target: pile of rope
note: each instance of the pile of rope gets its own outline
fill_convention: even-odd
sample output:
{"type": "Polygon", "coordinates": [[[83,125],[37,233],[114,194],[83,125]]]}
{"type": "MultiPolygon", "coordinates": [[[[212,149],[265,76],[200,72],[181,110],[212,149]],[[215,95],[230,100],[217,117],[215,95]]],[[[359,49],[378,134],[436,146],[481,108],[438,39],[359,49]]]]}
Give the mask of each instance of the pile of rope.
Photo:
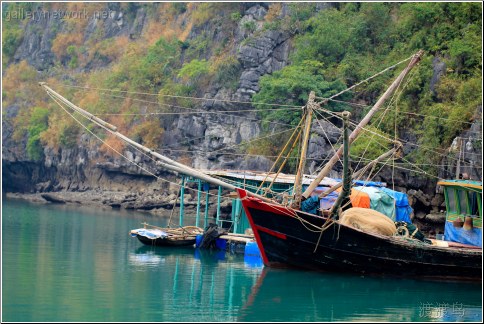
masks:
{"type": "Polygon", "coordinates": [[[350,208],[343,212],[340,218],[340,223],[351,227],[359,229],[365,232],[371,233],[375,233],[384,235],[388,236],[392,236],[398,231],[394,223],[390,218],[383,214],[377,211],[370,209],[358,207],[354,207],[350,208]]]}

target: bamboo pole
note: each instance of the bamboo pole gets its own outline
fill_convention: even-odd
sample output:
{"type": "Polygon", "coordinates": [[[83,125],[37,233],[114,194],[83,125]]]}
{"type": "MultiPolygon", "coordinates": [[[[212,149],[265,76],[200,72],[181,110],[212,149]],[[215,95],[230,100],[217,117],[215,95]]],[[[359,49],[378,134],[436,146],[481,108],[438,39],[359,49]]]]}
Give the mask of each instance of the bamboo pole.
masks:
{"type": "Polygon", "coordinates": [[[309,142],[310,129],[312,120],[312,113],[315,95],[314,91],[311,91],[309,95],[308,102],[305,109],[306,110],[305,115],[304,129],[304,133],[302,141],[301,156],[295,179],[294,188],[294,197],[293,208],[299,209],[301,203],[302,181],[303,175],[306,162],[306,155],[309,142]]]}
{"type": "MultiPolygon", "coordinates": [[[[197,170],[175,161],[152,150],[130,139],[124,135],[118,132],[116,127],[95,116],[75,105],[58,93],[53,90],[44,82],[39,82],[39,85],[47,92],[74,110],[98,125],[129,144],[137,148],[159,160],[156,164],[166,169],[203,180],[208,183],[222,187],[231,190],[236,190],[237,187],[228,183],[212,177],[197,170]]],[[[269,198],[248,191],[247,194],[250,196],[256,197],[264,201],[271,202],[269,198]]]]}
{"type": "MultiPolygon", "coordinates": [[[[357,137],[376,112],[378,111],[383,104],[391,95],[396,89],[399,85],[403,79],[409,72],[420,60],[421,56],[423,55],[423,51],[421,50],[414,55],[407,67],[403,70],[397,78],[390,86],[368,113],[360,122],[350,135],[349,138],[349,143],[350,145],[357,137]]],[[[327,176],[334,165],[340,158],[343,152],[343,147],[340,147],[337,151],[320,172],[314,181],[313,181],[302,195],[302,199],[307,199],[313,191],[319,184],[325,176],[327,176]]]]}

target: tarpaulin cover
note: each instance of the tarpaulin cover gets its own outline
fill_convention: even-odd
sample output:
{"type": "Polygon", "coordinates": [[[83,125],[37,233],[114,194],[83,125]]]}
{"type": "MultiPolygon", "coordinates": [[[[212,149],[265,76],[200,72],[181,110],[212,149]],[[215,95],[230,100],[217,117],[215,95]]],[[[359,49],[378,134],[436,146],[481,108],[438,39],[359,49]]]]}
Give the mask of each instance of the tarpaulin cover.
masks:
{"type": "Polygon", "coordinates": [[[164,238],[168,236],[169,235],[165,232],[158,229],[149,229],[141,228],[139,229],[131,230],[131,234],[132,236],[136,235],[140,235],[150,239],[164,238]]]}
{"type": "MultiPolygon", "coordinates": [[[[325,210],[329,210],[334,204],[338,196],[338,192],[334,191],[332,192],[326,196],[320,199],[320,209],[325,210]]],[[[329,189],[329,187],[316,187],[313,192],[312,195],[313,197],[314,195],[318,196],[322,193],[329,189]]]]}
{"type": "Polygon", "coordinates": [[[388,188],[382,187],[383,188],[378,188],[388,194],[395,199],[396,209],[396,215],[395,220],[398,221],[404,221],[411,224],[411,220],[410,216],[413,211],[413,209],[411,208],[409,203],[407,194],[400,192],[395,191],[388,188]]]}
{"type": "Polygon", "coordinates": [[[317,214],[317,210],[319,203],[319,199],[317,195],[312,195],[312,196],[308,198],[301,203],[301,210],[312,214],[317,214]]]}
{"type": "Polygon", "coordinates": [[[378,188],[374,187],[364,187],[361,186],[353,188],[362,191],[368,194],[370,198],[370,208],[374,210],[378,211],[382,213],[390,218],[395,221],[395,205],[393,197],[378,188]]]}
{"type": "MultiPolygon", "coordinates": [[[[384,214],[395,221],[404,221],[411,224],[410,216],[413,211],[408,202],[408,196],[404,193],[399,192],[383,187],[366,187],[358,186],[351,189],[350,199],[353,207],[371,208],[384,214]]],[[[320,199],[319,203],[320,209],[327,210],[333,206],[338,196],[342,189],[340,187],[326,196],[320,199]]],[[[330,188],[321,186],[320,187],[316,187],[312,193],[312,196],[318,196],[330,188]]],[[[375,182],[372,184],[380,184],[375,182]]],[[[314,199],[311,203],[314,203],[314,199]]]]}
{"type": "MultiPolygon", "coordinates": [[[[352,185],[358,186],[377,187],[381,187],[385,185],[385,183],[381,182],[368,181],[362,180],[352,180],[352,185]]],[[[338,182],[342,182],[342,179],[340,178],[334,178],[332,179],[338,182]]]]}
{"type": "Polygon", "coordinates": [[[467,230],[462,227],[455,227],[451,221],[446,221],[445,226],[445,233],[444,231],[445,240],[455,242],[472,245],[475,246],[482,247],[482,228],[474,228],[467,230]]]}
{"type": "MultiPolygon", "coordinates": [[[[370,209],[370,196],[366,193],[360,190],[359,191],[356,187],[351,189],[350,198],[350,202],[351,200],[352,207],[357,207],[366,208],[370,209]]],[[[338,194],[341,192],[342,188],[338,188],[337,190],[338,194]]]]}

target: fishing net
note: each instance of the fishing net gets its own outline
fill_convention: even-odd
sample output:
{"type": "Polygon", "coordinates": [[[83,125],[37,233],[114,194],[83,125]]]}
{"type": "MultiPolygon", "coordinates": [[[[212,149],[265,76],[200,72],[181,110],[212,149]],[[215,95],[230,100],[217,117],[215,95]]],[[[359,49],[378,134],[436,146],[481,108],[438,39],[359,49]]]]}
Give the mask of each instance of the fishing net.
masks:
{"type": "Polygon", "coordinates": [[[397,231],[396,227],[394,223],[390,218],[383,214],[377,211],[370,209],[357,207],[353,207],[343,212],[340,219],[340,223],[344,225],[350,226],[361,230],[365,232],[382,234],[388,236],[393,236],[397,231]]]}

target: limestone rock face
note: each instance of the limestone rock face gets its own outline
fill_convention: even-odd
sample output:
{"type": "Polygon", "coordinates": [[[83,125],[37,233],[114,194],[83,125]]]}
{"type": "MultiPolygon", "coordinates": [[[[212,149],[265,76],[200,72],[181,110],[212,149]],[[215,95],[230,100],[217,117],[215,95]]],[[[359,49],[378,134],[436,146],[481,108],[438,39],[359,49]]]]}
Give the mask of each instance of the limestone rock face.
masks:
{"type": "MultiPolygon", "coordinates": [[[[211,21],[199,26],[192,26],[185,41],[193,41],[201,35],[220,44],[220,50],[226,50],[236,66],[234,82],[229,85],[214,81],[202,90],[201,100],[194,104],[197,114],[184,114],[160,119],[164,133],[156,151],[172,159],[199,169],[239,169],[269,171],[276,157],[244,155],[241,146],[264,134],[260,119],[250,102],[253,94],[258,93],[260,78],[288,66],[296,31],[265,28],[264,24],[272,3],[243,3],[239,19],[234,22],[234,29],[230,34],[211,21]],[[228,39],[235,44],[229,46],[222,43],[228,39]]],[[[39,162],[29,158],[26,149],[28,142],[27,134],[21,139],[12,140],[15,125],[11,122],[19,111],[18,102],[4,108],[2,123],[2,186],[5,191],[30,193],[41,192],[123,192],[118,195],[102,197],[98,194],[95,199],[104,199],[105,204],[118,207],[154,209],[167,208],[175,203],[177,175],[163,169],[152,160],[131,147],[126,147],[122,152],[125,158],[115,154],[103,154],[100,149],[101,143],[86,132],[82,132],[73,148],[54,150],[46,147],[39,162]]],[[[105,3],[105,15],[91,15],[82,29],[82,39],[85,44],[92,40],[99,42],[123,35],[130,40],[138,40],[155,25],[156,10],[148,11],[149,6],[132,4],[129,10],[120,3],[105,3]]],[[[39,19],[25,22],[22,40],[14,53],[13,64],[25,60],[47,79],[54,69],[66,67],[65,59],[56,57],[52,45],[58,34],[67,32],[70,27],[65,20],[55,19],[53,15],[39,15],[39,19]]],[[[400,169],[386,169],[371,180],[395,184],[396,189],[407,192],[417,220],[442,220],[443,195],[435,192],[436,182],[400,169]]],[[[313,122],[308,150],[307,173],[314,173],[323,161],[331,157],[342,131],[324,119],[313,122]]],[[[468,173],[472,179],[482,179],[482,107],[477,107],[476,116],[469,130],[457,136],[464,139],[460,149],[463,153],[462,173],[468,173]]],[[[447,68],[441,58],[434,57],[430,90],[435,94],[437,84],[447,68]]],[[[112,58],[93,56],[78,72],[90,72],[108,67],[112,58]]],[[[409,130],[399,134],[404,141],[404,154],[408,155],[416,148],[409,144],[418,142],[418,137],[409,130]]],[[[441,178],[455,178],[455,159],[450,158],[442,160],[441,178]]],[[[216,48],[208,48],[200,53],[200,59],[210,60],[216,48]]],[[[283,2],[278,16],[283,17],[290,14],[290,6],[283,2]]],[[[325,10],[338,4],[332,3],[318,3],[315,10],[325,10]]],[[[342,177],[337,166],[329,177],[342,177]]],[[[182,53],[181,63],[186,63],[186,53],[182,53]]],[[[187,20],[182,17],[180,21],[187,26],[187,20]]]]}

